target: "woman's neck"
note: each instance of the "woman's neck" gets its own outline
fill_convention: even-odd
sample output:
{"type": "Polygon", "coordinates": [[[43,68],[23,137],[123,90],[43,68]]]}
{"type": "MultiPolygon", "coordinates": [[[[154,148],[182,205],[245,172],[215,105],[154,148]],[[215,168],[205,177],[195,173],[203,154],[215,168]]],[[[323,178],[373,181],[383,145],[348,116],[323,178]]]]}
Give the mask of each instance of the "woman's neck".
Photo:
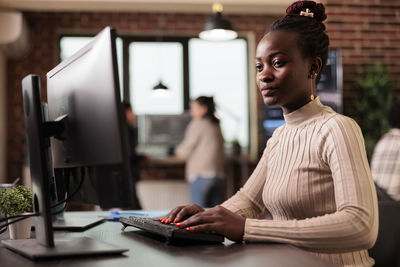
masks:
{"type": "Polygon", "coordinates": [[[283,114],[288,114],[302,107],[311,101],[312,100],[308,97],[309,98],[304,98],[300,100],[294,101],[291,103],[281,106],[283,111],[283,114]]]}

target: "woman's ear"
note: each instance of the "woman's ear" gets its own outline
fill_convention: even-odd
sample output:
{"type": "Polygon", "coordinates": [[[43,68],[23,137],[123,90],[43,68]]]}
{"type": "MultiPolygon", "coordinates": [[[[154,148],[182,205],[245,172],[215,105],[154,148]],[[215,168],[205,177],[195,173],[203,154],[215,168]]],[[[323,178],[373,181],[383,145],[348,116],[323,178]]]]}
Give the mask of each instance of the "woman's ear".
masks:
{"type": "Polygon", "coordinates": [[[317,57],[311,60],[309,76],[310,77],[314,76],[316,74],[320,74],[322,70],[322,59],[319,57],[317,57]]]}

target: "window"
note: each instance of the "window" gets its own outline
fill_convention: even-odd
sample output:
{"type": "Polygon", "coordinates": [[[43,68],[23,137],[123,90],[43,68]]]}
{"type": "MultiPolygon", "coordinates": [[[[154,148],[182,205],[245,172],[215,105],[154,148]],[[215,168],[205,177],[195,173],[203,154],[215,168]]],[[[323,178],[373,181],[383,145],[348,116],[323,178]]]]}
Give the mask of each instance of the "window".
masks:
{"type": "Polygon", "coordinates": [[[177,42],[132,42],[129,46],[130,101],[137,115],[150,114],[180,114],[184,111],[183,102],[183,48],[181,43],[177,42]],[[167,90],[152,90],[160,81],[169,88],[167,90]]]}
{"type": "Polygon", "coordinates": [[[218,115],[221,120],[221,128],[226,141],[238,140],[241,146],[247,147],[249,142],[249,133],[248,129],[249,121],[248,102],[247,45],[245,39],[238,39],[230,41],[218,42],[205,41],[197,38],[192,38],[189,42],[189,62],[190,98],[193,99],[201,95],[213,96],[216,103],[218,115]]]}

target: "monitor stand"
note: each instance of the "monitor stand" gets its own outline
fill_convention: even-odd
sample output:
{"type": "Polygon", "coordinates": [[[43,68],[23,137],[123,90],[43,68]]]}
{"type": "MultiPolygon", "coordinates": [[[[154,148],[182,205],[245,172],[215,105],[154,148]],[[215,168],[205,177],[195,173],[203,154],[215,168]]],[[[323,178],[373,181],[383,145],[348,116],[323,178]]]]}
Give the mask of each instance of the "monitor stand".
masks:
{"type": "Polygon", "coordinates": [[[32,183],[33,207],[33,211],[39,214],[34,219],[36,239],[2,240],[2,244],[7,248],[23,255],[31,259],[38,259],[55,258],[75,256],[98,255],[120,254],[128,250],[85,237],[70,237],[54,238],[52,223],[51,202],[50,198],[51,192],[51,186],[50,182],[53,176],[53,167],[51,163],[51,152],[48,145],[50,136],[56,136],[62,132],[63,128],[58,122],[46,122],[42,113],[41,99],[40,94],[40,80],[38,75],[29,75],[22,80],[22,87],[24,107],[24,113],[27,137],[27,143],[30,166],[31,179],[32,183]]]}
{"type": "Polygon", "coordinates": [[[62,237],[64,238],[54,239],[55,245],[54,247],[48,247],[38,244],[36,239],[26,239],[4,240],[1,241],[5,247],[30,259],[35,260],[55,258],[62,258],[74,256],[84,256],[107,255],[113,255],[122,253],[128,251],[128,249],[116,247],[117,246],[112,245],[86,237],[62,237]]]}
{"type": "Polygon", "coordinates": [[[75,231],[78,232],[84,231],[88,229],[98,225],[104,222],[106,220],[103,218],[91,218],[71,217],[61,217],[56,219],[56,220],[52,222],[53,230],[75,231]]]}

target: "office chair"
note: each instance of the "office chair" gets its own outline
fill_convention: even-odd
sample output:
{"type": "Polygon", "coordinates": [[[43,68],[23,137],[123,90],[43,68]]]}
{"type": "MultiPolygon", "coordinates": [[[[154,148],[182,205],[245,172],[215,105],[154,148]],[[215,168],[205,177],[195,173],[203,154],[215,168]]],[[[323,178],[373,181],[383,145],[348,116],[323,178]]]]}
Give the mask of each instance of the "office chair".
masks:
{"type": "Polygon", "coordinates": [[[392,201],[378,201],[379,215],[379,227],[378,236],[377,240],[375,244],[369,251],[370,256],[375,259],[375,267],[400,267],[400,202],[392,201]]]}

